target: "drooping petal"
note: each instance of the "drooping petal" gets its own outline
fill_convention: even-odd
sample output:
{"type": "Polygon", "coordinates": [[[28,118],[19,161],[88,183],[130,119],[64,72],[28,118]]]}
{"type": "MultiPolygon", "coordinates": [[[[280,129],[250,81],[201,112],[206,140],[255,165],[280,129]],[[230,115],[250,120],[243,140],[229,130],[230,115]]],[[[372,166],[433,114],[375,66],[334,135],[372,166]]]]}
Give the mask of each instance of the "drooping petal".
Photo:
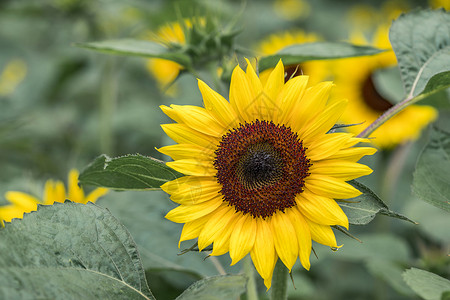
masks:
{"type": "Polygon", "coordinates": [[[296,235],[298,242],[298,247],[299,251],[298,255],[301,263],[306,270],[310,270],[310,256],[312,247],[311,236],[309,228],[307,223],[302,215],[297,208],[294,207],[286,210],[286,214],[291,221],[295,229],[296,235]]]}
{"type": "MultiPolygon", "coordinates": [[[[275,265],[276,259],[273,258],[277,256],[275,251],[274,240],[274,235],[270,226],[267,221],[260,218],[256,219],[257,225],[255,243],[250,253],[254,265],[256,269],[263,279],[267,279],[272,277],[273,272],[275,265]]],[[[267,287],[270,288],[270,285],[267,287]]]]}
{"type": "Polygon", "coordinates": [[[285,213],[281,212],[276,212],[271,218],[271,228],[274,235],[274,243],[276,251],[278,255],[290,272],[292,267],[297,259],[298,255],[298,242],[295,229],[291,221],[285,213]]]}
{"type": "Polygon", "coordinates": [[[316,194],[327,197],[338,199],[346,199],[355,197],[360,195],[361,192],[349,184],[344,181],[340,179],[322,175],[310,174],[305,180],[305,188],[316,194]]]}
{"type": "Polygon", "coordinates": [[[210,88],[207,84],[200,80],[198,80],[198,85],[203,98],[205,109],[220,122],[224,128],[234,128],[238,123],[238,117],[236,113],[228,101],[226,100],[219,94],[210,88]]]}
{"type": "Polygon", "coordinates": [[[178,245],[179,249],[182,241],[190,240],[198,237],[201,231],[204,227],[207,221],[210,220],[210,215],[214,213],[210,213],[193,221],[185,223],[183,227],[182,231],[178,245]]]}
{"type": "Polygon", "coordinates": [[[231,266],[235,264],[251,251],[254,245],[256,233],[256,221],[253,217],[249,215],[244,215],[242,213],[240,219],[236,222],[234,231],[231,233],[230,240],[230,256],[232,260],[231,266]]]}
{"type": "Polygon", "coordinates": [[[235,213],[234,209],[225,204],[214,211],[209,220],[205,225],[200,234],[198,240],[198,246],[200,251],[214,242],[217,237],[222,235],[222,232],[228,225],[233,219],[235,213]]]}
{"type": "Polygon", "coordinates": [[[328,197],[320,196],[309,191],[310,190],[306,190],[302,193],[296,196],[296,201],[298,209],[305,217],[318,224],[327,225],[338,225],[343,226],[348,229],[348,219],[347,217],[335,200],[328,197]]]}
{"type": "Polygon", "coordinates": [[[171,221],[177,223],[182,223],[191,222],[208,214],[217,209],[223,202],[222,197],[216,197],[212,199],[198,204],[190,205],[181,205],[175,208],[168,213],[165,217],[171,221]]]}
{"type": "Polygon", "coordinates": [[[324,245],[329,246],[333,248],[338,248],[335,236],[330,226],[317,224],[313,222],[306,218],[305,221],[307,222],[310,229],[312,239],[317,242],[324,245]]]}

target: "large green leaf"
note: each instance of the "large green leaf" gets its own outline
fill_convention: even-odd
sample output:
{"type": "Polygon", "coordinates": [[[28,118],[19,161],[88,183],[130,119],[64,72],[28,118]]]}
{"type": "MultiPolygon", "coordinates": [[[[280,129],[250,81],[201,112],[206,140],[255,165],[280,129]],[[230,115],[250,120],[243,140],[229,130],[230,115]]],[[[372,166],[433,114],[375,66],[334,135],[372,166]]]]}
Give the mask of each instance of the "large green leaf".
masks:
{"type": "Polygon", "coordinates": [[[173,51],[163,45],[151,41],[128,39],[119,39],[115,40],[108,40],[96,42],[80,43],[75,43],[76,46],[110,54],[133,56],[138,56],[152,58],[160,58],[173,61],[185,66],[190,65],[190,59],[187,55],[173,51]]]}
{"type": "Polygon", "coordinates": [[[383,201],[372,191],[366,186],[354,180],[348,182],[363,193],[360,196],[353,198],[345,200],[345,202],[339,202],[339,204],[347,216],[350,224],[359,225],[363,225],[367,224],[375,218],[376,214],[381,214],[392,217],[408,221],[415,224],[416,223],[405,216],[395,212],[391,211],[383,201]]]}
{"type": "Polygon", "coordinates": [[[298,44],[289,46],[281,50],[277,53],[273,55],[262,57],[259,61],[259,70],[262,71],[269,68],[275,67],[279,60],[282,59],[284,65],[292,65],[301,63],[305,61],[331,59],[370,55],[378,54],[384,50],[382,50],[367,46],[358,46],[343,42],[316,42],[312,43],[298,44]]]}
{"type": "Polygon", "coordinates": [[[450,281],[444,278],[430,272],[420,269],[412,268],[407,270],[403,273],[403,277],[405,281],[418,295],[424,299],[429,300],[440,300],[444,293],[450,291],[450,281]]]}
{"type": "Polygon", "coordinates": [[[213,300],[238,299],[241,294],[246,291],[246,286],[247,280],[244,276],[240,275],[226,275],[224,276],[219,276],[207,278],[200,281],[196,282],[183,292],[180,296],[175,299],[180,300],[186,300],[209,299],[213,300]]]}
{"type": "MultiPolygon", "coordinates": [[[[390,29],[390,39],[393,49],[396,54],[405,90],[410,97],[414,97],[421,93],[430,79],[436,74],[450,70],[450,13],[443,10],[418,10],[402,15],[394,21],[390,29]]],[[[447,86],[450,84],[447,76],[447,86]]]]}
{"type": "MultiPolygon", "coordinates": [[[[118,294],[121,290],[128,295],[135,295],[143,299],[154,299],[147,285],[144,271],[136,245],[126,228],[106,210],[90,203],[86,205],[66,201],[66,203],[56,203],[50,206],[39,206],[37,211],[25,215],[23,220],[15,219],[0,230],[0,269],[4,272],[12,271],[11,278],[0,275],[0,293],[7,296],[2,298],[14,298],[7,295],[16,295],[24,285],[30,284],[37,287],[44,281],[51,282],[60,282],[64,279],[68,280],[66,284],[82,286],[88,281],[97,282],[99,293],[105,293],[118,294]],[[23,278],[21,283],[14,283],[14,278],[23,278]],[[60,271],[51,272],[56,269],[60,271]],[[10,287],[14,285],[17,289],[10,287]]],[[[46,284],[47,288],[54,290],[42,295],[52,299],[55,294],[59,299],[74,298],[81,293],[84,299],[98,299],[95,293],[87,289],[81,290],[75,294],[71,294],[71,289],[67,289],[65,293],[57,294],[63,289],[56,284],[46,284]]],[[[27,292],[33,293],[33,290],[26,289],[27,292]]],[[[39,287],[35,293],[41,292],[39,287]]],[[[40,294],[34,294],[35,299],[40,294]]]]}
{"type": "Polygon", "coordinates": [[[163,162],[150,157],[134,154],[136,155],[129,155],[113,158],[103,155],[96,158],[79,176],[79,180],[82,185],[89,185],[105,187],[117,190],[154,190],[159,189],[162,184],[182,176],[182,174],[170,168],[163,162]]]}
{"type": "Polygon", "coordinates": [[[425,147],[419,157],[417,163],[412,186],[414,193],[418,195],[421,199],[435,206],[450,212],[450,123],[449,114],[442,114],[441,118],[432,128],[429,142],[425,147]]]}

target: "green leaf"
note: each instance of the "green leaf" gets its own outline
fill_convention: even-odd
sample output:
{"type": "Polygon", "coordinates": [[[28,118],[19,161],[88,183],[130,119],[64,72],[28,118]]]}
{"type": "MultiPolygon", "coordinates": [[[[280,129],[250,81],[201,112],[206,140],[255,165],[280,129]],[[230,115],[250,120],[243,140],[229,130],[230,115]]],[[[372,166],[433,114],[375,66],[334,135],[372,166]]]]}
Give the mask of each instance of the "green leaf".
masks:
{"type": "MultiPolygon", "coordinates": [[[[411,97],[415,97],[424,90],[428,82],[434,75],[450,70],[450,14],[442,9],[440,10],[419,10],[404,14],[394,21],[390,29],[390,40],[394,51],[397,57],[399,67],[406,93],[411,97]]],[[[446,87],[450,85],[448,78],[446,76],[446,87]]],[[[433,89],[428,89],[428,95],[433,89]]]]}
{"type": "Polygon", "coordinates": [[[363,193],[360,196],[353,198],[345,200],[345,202],[337,202],[343,210],[347,216],[350,224],[359,225],[363,225],[367,224],[374,219],[376,214],[381,214],[392,217],[408,221],[415,224],[417,223],[404,216],[395,212],[391,211],[383,201],[372,191],[366,186],[354,180],[348,182],[363,193]]]}
{"type": "Polygon", "coordinates": [[[358,46],[343,42],[315,42],[313,43],[297,44],[285,48],[273,55],[262,57],[259,62],[259,70],[262,71],[266,69],[275,67],[279,60],[282,59],[284,66],[293,65],[301,63],[305,61],[331,59],[370,55],[377,54],[384,51],[382,50],[367,46],[358,46]]]}
{"type": "Polygon", "coordinates": [[[216,300],[227,299],[237,299],[240,295],[246,291],[246,287],[247,281],[246,277],[239,275],[226,275],[224,276],[217,276],[204,279],[194,283],[178,297],[175,300],[179,300],[218,299],[216,300]]]}
{"type": "MultiPolygon", "coordinates": [[[[403,269],[400,265],[388,260],[380,259],[368,259],[366,262],[366,266],[370,273],[383,280],[398,292],[398,293],[409,296],[415,295],[402,279],[402,275],[403,269]]],[[[390,249],[393,245],[389,245],[390,249]]]]}
{"type": "Polygon", "coordinates": [[[450,184],[449,180],[450,176],[450,121],[449,114],[443,114],[439,120],[432,128],[430,136],[430,140],[423,150],[418,159],[412,185],[413,192],[423,200],[435,206],[450,212],[450,184]]]}
{"type": "Polygon", "coordinates": [[[75,46],[100,52],[119,55],[136,56],[151,58],[159,58],[173,61],[184,66],[190,66],[190,58],[186,55],[179,52],[176,52],[160,44],[151,41],[128,39],[118,39],[116,40],[108,40],[96,42],[80,43],[75,43],[75,46]]]}
{"type": "Polygon", "coordinates": [[[408,285],[422,298],[428,300],[440,300],[443,293],[450,291],[450,281],[433,273],[424,270],[413,268],[406,270],[403,274],[403,278],[408,285]]]}
{"type": "MultiPolygon", "coordinates": [[[[147,285],[144,271],[136,245],[126,228],[106,210],[91,203],[85,205],[67,201],[48,206],[39,205],[37,211],[24,215],[23,220],[15,219],[0,229],[0,269],[10,271],[18,278],[23,278],[23,284],[27,282],[38,287],[44,278],[47,282],[57,281],[61,278],[69,279],[70,284],[82,286],[88,281],[97,282],[101,293],[117,294],[123,289],[127,295],[138,295],[144,299],[154,299],[147,285]],[[55,268],[60,271],[54,273],[55,268]]],[[[0,284],[0,294],[20,293],[20,290],[9,289],[10,284],[0,284]]],[[[82,299],[97,299],[94,292],[84,289],[85,295],[82,299]]],[[[6,282],[21,288],[22,283],[12,283],[13,279],[0,276],[0,281],[6,282]]],[[[54,291],[48,291],[49,295],[57,294],[62,289],[53,284],[47,286],[54,291]]],[[[69,289],[59,298],[76,298],[69,289]]],[[[35,293],[41,292],[39,287],[35,293]]],[[[27,289],[30,293],[34,291],[27,289]]]]}
{"type": "Polygon", "coordinates": [[[136,155],[129,155],[113,158],[103,155],[96,158],[79,176],[79,182],[83,185],[90,185],[104,187],[119,190],[158,190],[162,184],[182,176],[182,174],[170,168],[163,162],[150,157],[134,154],[136,155]]]}
{"type": "Polygon", "coordinates": [[[89,270],[70,268],[63,269],[56,267],[8,267],[0,269],[0,298],[3,299],[144,299],[151,299],[123,281],[89,270]]]}

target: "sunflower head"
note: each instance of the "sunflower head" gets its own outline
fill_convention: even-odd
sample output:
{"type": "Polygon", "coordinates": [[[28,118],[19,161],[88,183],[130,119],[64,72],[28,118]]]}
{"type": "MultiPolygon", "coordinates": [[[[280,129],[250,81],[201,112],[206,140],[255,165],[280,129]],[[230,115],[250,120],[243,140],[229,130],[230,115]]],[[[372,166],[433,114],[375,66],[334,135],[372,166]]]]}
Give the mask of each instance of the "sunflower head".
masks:
{"type": "MultiPolygon", "coordinates": [[[[374,121],[383,113],[395,104],[379,90],[375,80],[377,72],[396,66],[397,61],[388,39],[388,25],[380,25],[371,40],[366,39],[362,32],[354,31],[351,36],[350,42],[360,45],[370,45],[387,51],[374,56],[349,58],[333,61],[329,66],[337,87],[334,91],[334,96],[339,97],[345,96],[350,99],[348,107],[342,116],[342,122],[352,124],[361,124],[349,127],[350,132],[358,133],[374,121]]],[[[372,142],[377,146],[384,149],[392,148],[402,143],[416,139],[420,134],[421,130],[436,118],[437,114],[436,110],[429,106],[411,105],[389,120],[370,135],[372,142]]]]}
{"type": "Polygon", "coordinates": [[[238,66],[233,70],[228,101],[199,79],[198,84],[205,107],[171,105],[161,107],[164,112],[177,123],[161,125],[163,129],[177,144],[160,148],[159,151],[172,157],[174,161],[166,163],[172,168],[186,175],[161,186],[179,206],[165,216],[171,221],[184,224],[179,242],[197,238],[200,251],[212,243],[213,247],[211,255],[220,255],[229,252],[233,265],[249,253],[257,270],[269,289],[275,264],[279,257],[290,271],[298,257],[306,269],[311,268],[309,259],[312,240],[334,248],[338,247],[331,225],[340,225],[348,228],[348,219],[335,200],[356,197],[361,193],[345,181],[371,173],[371,169],[356,162],[363,156],[373,154],[376,149],[369,147],[354,147],[357,143],[366,141],[355,137],[350,133],[333,133],[329,132],[346,108],[346,100],[328,101],[332,83],[326,82],[313,85],[308,85],[308,76],[297,76],[285,82],[284,67],[281,60],[263,84],[249,63],[245,72],[238,66]]]}
{"type": "Polygon", "coordinates": [[[74,202],[86,204],[88,202],[94,202],[99,198],[107,193],[109,189],[103,188],[98,188],[86,195],[81,187],[78,186],[78,180],[79,172],[73,168],[69,173],[68,178],[68,185],[67,192],[63,182],[51,180],[47,180],[45,184],[42,200],[31,195],[17,191],[9,191],[5,194],[5,198],[11,203],[0,207],[0,221],[3,226],[3,221],[10,222],[12,219],[17,218],[21,219],[24,213],[28,213],[36,210],[38,204],[47,205],[51,205],[57,202],[63,202],[68,199],[74,202]]]}

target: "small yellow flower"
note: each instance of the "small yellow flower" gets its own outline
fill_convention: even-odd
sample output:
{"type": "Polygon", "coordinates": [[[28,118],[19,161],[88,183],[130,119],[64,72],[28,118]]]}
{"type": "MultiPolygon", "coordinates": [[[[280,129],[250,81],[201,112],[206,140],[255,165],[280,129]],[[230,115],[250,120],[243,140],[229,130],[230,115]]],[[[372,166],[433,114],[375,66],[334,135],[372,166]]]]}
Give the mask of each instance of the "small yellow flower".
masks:
{"type": "Polygon", "coordinates": [[[273,5],[275,11],[278,15],[287,20],[303,19],[309,16],[311,8],[308,2],[304,0],[276,0],[273,5]]]}
{"type": "Polygon", "coordinates": [[[12,219],[17,218],[21,219],[24,213],[28,213],[37,210],[37,204],[47,205],[51,205],[57,202],[63,202],[67,199],[77,203],[81,203],[85,204],[89,202],[96,202],[96,200],[107,193],[109,189],[103,188],[98,188],[86,195],[81,187],[78,186],[78,180],[79,172],[73,168],[68,175],[68,188],[67,193],[63,182],[59,181],[48,180],[45,185],[43,198],[39,199],[31,195],[17,191],[8,191],[5,195],[5,197],[11,204],[0,206],[0,221],[3,226],[3,221],[7,222],[11,222],[12,219]]]}
{"type": "Polygon", "coordinates": [[[25,77],[27,73],[27,65],[23,60],[19,59],[14,59],[7,63],[7,64],[3,70],[0,74],[0,96],[6,96],[12,94],[20,83],[22,82],[25,77]]]}
{"type": "Polygon", "coordinates": [[[177,223],[184,223],[179,242],[197,238],[200,251],[213,243],[212,255],[221,255],[229,252],[233,265],[249,253],[256,268],[264,280],[266,287],[270,289],[274,266],[279,257],[290,271],[298,257],[305,268],[309,269],[312,240],[334,248],[338,247],[335,236],[330,226],[339,225],[348,228],[348,218],[334,199],[354,198],[362,193],[345,181],[372,173],[372,169],[356,162],[363,156],[373,154],[376,150],[370,147],[352,147],[358,143],[367,140],[354,137],[352,133],[328,133],[345,109],[347,100],[328,102],[328,96],[333,85],[330,81],[308,86],[308,76],[296,76],[285,83],[284,68],[281,60],[263,85],[249,62],[245,72],[238,66],[234,69],[231,79],[229,102],[199,79],[198,84],[205,107],[170,105],[161,107],[164,113],[178,123],[161,125],[163,129],[177,144],[160,148],[159,151],[173,158],[167,165],[186,175],[164,184],[161,188],[171,196],[171,200],[181,205],[167,213],[166,218],[177,223]]]}
{"type": "MultiPolygon", "coordinates": [[[[320,41],[321,37],[313,33],[307,33],[302,30],[291,30],[276,33],[269,36],[259,43],[255,48],[258,56],[267,56],[275,54],[286,47],[298,44],[308,43],[320,41]]],[[[298,65],[292,65],[285,66],[285,75],[288,80],[291,76],[308,75],[310,79],[310,83],[317,83],[324,80],[328,73],[325,61],[315,61],[311,62],[305,62],[298,65]]],[[[263,83],[267,81],[269,75],[273,70],[273,68],[260,72],[260,78],[263,83]]]]}
{"type": "MultiPolygon", "coordinates": [[[[368,42],[360,32],[354,32],[350,40],[352,43],[364,45],[370,44],[381,49],[387,49],[389,50],[378,55],[337,60],[330,66],[333,77],[337,87],[334,91],[334,94],[337,98],[345,96],[350,100],[347,110],[342,114],[342,122],[350,124],[355,124],[362,123],[364,124],[349,127],[350,131],[356,133],[360,132],[379,117],[379,116],[393,105],[379,93],[374,85],[373,76],[376,71],[384,68],[393,67],[397,64],[395,55],[391,48],[388,38],[388,26],[380,26],[376,32],[372,43],[368,42]]],[[[416,139],[420,134],[421,130],[431,122],[435,120],[437,113],[435,109],[429,106],[411,105],[392,118],[371,134],[372,142],[379,147],[387,149],[392,148],[399,144],[416,139]]]]}

